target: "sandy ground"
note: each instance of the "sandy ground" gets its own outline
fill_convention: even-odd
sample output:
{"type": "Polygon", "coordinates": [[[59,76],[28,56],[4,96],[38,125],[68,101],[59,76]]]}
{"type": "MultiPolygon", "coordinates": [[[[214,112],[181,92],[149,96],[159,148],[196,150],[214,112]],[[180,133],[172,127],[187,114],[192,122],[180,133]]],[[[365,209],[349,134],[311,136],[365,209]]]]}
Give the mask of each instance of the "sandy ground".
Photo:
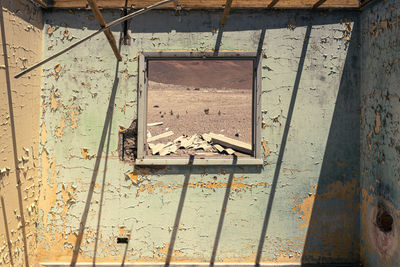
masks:
{"type": "Polygon", "coordinates": [[[252,91],[248,89],[202,88],[158,83],[150,81],[148,89],[148,100],[147,123],[162,122],[164,125],[148,127],[147,130],[154,136],[169,131],[173,131],[174,135],[155,142],[166,143],[173,140],[182,135],[191,136],[195,134],[200,134],[212,132],[222,134],[228,137],[245,142],[251,143],[252,133],[252,91]]]}

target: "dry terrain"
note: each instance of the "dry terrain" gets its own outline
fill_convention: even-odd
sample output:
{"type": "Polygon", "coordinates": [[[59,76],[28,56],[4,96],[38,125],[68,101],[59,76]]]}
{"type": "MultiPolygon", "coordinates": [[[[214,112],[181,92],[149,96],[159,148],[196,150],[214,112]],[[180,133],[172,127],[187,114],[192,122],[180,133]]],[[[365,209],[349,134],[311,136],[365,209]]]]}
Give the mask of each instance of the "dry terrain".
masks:
{"type": "Polygon", "coordinates": [[[252,91],[248,89],[204,88],[165,84],[153,82],[149,82],[148,93],[148,110],[147,123],[163,122],[163,124],[158,126],[152,126],[147,128],[148,132],[153,136],[161,134],[168,131],[172,131],[174,135],[158,140],[157,142],[167,143],[183,135],[190,137],[196,134],[201,135],[205,133],[211,133],[222,134],[228,137],[251,144],[252,136],[252,91]]]}

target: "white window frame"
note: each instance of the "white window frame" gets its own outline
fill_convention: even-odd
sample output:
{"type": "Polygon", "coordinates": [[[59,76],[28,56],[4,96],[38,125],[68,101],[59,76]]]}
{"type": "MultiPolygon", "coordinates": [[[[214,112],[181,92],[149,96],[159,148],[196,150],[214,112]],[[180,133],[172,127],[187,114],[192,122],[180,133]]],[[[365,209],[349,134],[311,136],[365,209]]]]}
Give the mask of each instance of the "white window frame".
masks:
{"type": "Polygon", "coordinates": [[[261,60],[257,59],[257,53],[253,52],[219,52],[216,57],[213,52],[171,52],[142,52],[139,56],[138,98],[137,102],[138,106],[137,112],[138,116],[137,133],[137,157],[135,161],[135,165],[263,165],[263,160],[261,150],[261,103],[262,79],[261,77],[262,73],[261,60]],[[147,138],[147,99],[148,73],[147,64],[148,60],[156,60],[154,59],[187,60],[195,59],[216,60],[253,60],[253,80],[252,103],[252,155],[248,157],[227,156],[217,157],[199,155],[178,157],[164,156],[154,156],[146,155],[147,138]]]}

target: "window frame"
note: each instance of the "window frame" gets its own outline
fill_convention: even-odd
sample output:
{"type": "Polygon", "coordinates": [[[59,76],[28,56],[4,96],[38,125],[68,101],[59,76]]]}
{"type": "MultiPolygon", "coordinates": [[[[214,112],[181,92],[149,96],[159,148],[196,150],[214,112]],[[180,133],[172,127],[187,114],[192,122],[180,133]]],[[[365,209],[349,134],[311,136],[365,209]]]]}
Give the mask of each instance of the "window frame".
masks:
{"type": "Polygon", "coordinates": [[[139,55],[138,65],[139,73],[138,71],[137,110],[137,157],[135,160],[135,165],[263,165],[263,160],[261,150],[261,124],[262,126],[261,113],[262,69],[261,61],[257,56],[257,52],[219,52],[217,56],[212,52],[194,52],[178,51],[176,52],[169,51],[165,52],[141,52],[139,55]],[[168,156],[158,157],[150,157],[146,155],[147,109],[147,101],[148,71],[147,64],[148,60],[194,60],[198,59],[211,60],[253,60],[253,78],[252,101],[252,146],[253,154],[248,157],[239,157],[235,156],[231,157],[189,156],[185,157],[172,157],[168,156]]]}

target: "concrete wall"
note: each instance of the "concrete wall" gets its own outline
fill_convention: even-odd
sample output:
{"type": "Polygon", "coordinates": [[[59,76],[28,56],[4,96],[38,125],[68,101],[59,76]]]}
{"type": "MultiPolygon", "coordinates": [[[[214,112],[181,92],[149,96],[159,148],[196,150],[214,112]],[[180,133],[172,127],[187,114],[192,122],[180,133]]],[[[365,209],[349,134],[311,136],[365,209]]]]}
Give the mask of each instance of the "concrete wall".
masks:
{"type": "Polygon", "coordinates": [[[42,11],[28,1],[20,0],[5,0],[0,2],[0,41],[1,45],[0,70],[0,216],[0,266],[29,266],[36,261],[36,235],[37,203],[38,145],[39,135],[41,71],[37,70],[17,80],[12,77],[25,66],[42,59],[43,40],[42,36],[43,22],[42,11]]]}
{"type": "Polygon", "coordinates": [[[399,128],[400,118],[400,13],[400,2],[395,0],[379,1],[366,7],[362,12],[361,18],[362,32],[361,88],[361,217],[361,258],[366,266],[399,266],[400,262],[399,238],[400,224],[400,180],[399,176],[400,142],[399,128]]]}
{"type": "MultiPolygon", "coordinates": [[[[130,26],[132,45],[121,47],[123,62],[117,62],[105,38],[101,35],[47,64],[43,67],[40,142],[40,185],[38,235],[38,254],[40,262],[134,262],[167,263],[171,262],[308,263],[354,263],[359,261],[359,102],[359,38],[358,13],[349,11],[328,12],[288,11],[233,11],[224,30],[217,30],[222,12],[198,11],[183,11],[177,16],[174,11],[153,11],[133,20],[130,26]],[[264,167],[179,167],[141,168],[119,161],[117,149],[119,126],[128,127],[136,116],[137,98],[138,52],[143,51],[210,51],[214,49],[224,50],[258,51],[263,63],[262,107],[263,113],[262,145],[265,162],[264,167]],[[116,244],[117,237],[130,235],[129,245],[116,244]]],[[[44,42],[44,58],[99,28],[91,12],[59,10],[45,13],[44,42]]],[[[120,11],[104,11],[106,20],[110,21],[120,16],[120,11]]],[[[121,26],[112,29],[118,40],[121,26]]]]}

